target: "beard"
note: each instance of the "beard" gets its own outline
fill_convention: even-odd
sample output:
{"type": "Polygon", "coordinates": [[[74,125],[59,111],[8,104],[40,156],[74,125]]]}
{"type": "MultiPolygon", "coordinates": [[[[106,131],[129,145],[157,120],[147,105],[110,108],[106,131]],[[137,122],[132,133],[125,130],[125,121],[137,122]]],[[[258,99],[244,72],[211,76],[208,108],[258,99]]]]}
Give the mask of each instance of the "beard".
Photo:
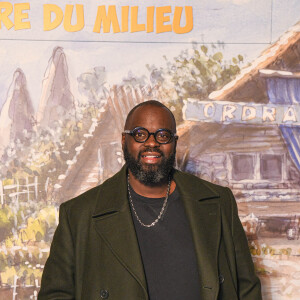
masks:
{"type": "Polygon", "coordinates": [[[166,158],[164,154],[161,150],[157,149],[149,148],[145,149],[138,154],[138,158],[136,159],[129,153],[126,143],[123,150],[123,151],[126,164],[128,168],[131,172],[135,178],[145,185],[152,186],[168,182],[168,180],[171,175],[175,161],[175,156],[176,152],[175,149],[170,156],[166,158]],[[143,165],[140,161],[141,157],[144,152],[155,152],[160,154],[162,158],[161,162],[156,165],[149,164],[143,165]]]}

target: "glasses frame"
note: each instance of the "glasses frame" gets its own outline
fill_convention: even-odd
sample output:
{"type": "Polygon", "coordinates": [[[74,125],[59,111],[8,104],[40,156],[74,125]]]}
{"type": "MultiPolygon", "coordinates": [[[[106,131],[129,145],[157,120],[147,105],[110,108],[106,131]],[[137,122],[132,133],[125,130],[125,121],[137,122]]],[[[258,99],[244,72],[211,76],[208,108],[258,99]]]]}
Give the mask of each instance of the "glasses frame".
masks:
{"type": "Polygon", "coordinates": [[[165,128],[161,128],[157,130],[154,132],[148,132],[150,131],[143,127],[135,127],[134,129],[130,130],[124,130],[123,134],[128,134],[132,136],[136,142],[140,143],[144,143],[149,139],[151,135],[153,135],[155,140],[158,144],[167,144],[171,143],[173,139],[177,140],[178,139],[178,135],[174,134],[171,130],[165,128]],[[138,141],[135,139],[134,132],[141,129],[145,130],[148,134],[148,137],[143,141],[138,141]],[[158,141],[156,137],[159,132],[161,132],[162,131],[168,131],[166,132],[170,133],[170,138],[167,142],[163,142],[163,143],[158,141]]]}

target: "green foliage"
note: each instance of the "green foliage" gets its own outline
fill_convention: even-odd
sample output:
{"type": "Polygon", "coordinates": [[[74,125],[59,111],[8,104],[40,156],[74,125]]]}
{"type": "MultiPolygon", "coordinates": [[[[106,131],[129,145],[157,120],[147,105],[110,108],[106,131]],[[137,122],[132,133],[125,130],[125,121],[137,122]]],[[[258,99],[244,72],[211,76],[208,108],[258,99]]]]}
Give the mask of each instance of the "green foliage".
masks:
{"type": "Polygon", "coordinates": [[[13,227],[12,213],[10,209],[8,208],[3,208],[5,209],[0,209],[0,235],[1,239],[4,239],[10,235],[13,227]]]}
{"type": "Polygon", "coordinates": [[[5,270],[7,264],[6,261],[5,256],[4,254],[0,252],[0,272],[6,271],[5,270]]]}
{"type": "Polygon", "coordinates": [[[242,55],[238,55],[239,62],[243,62],[244,60],[243,56],[242,55]]]}
{"type": "Polygon", "coordinates": [[[213,59],[214,60],[218,62],[222,62],[223,56],[224,55],[220,52],[215,53],[212,57],[213,59]]]}
{"type": "Polygon", "coordinates": [[[154,66],[147,66],[151,74],[152,81],[159,85],[161,94],[164,95],[162,100],[167,101],[171,99],[176,101],[191,98],[200,99],[206,99],[210,93],[222,87],[234,78],[240,71],[240,65],[243,61],[243,56],[241,55],[234,57],[229,61],[225,61],[223,54],[220,50],[221,44],[218,46],[213,45],[209,48],[204,45],[200,46],[194,45],[193,49],[188,49],[182,52],[171,60],[166,57],[164,57],[166,61],[166,67],[159,70],[154,66]]]}
{"type": "Polygon", "coordinates": [[[208,51],[208,48],[206,46],[202,45],[201,47],[201,51],[206,55],[208,51]]]}

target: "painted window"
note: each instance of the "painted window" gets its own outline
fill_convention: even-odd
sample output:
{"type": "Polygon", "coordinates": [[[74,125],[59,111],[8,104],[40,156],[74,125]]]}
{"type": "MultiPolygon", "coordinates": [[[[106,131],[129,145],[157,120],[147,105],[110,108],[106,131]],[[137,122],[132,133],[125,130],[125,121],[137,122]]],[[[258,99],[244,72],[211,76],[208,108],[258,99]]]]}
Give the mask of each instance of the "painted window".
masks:
{"type": "Polygon", "coordinates": [[[261,179],[274,180],[281,180],[282,178],[282,155],[266,154],[262,154],[264,155],[261,155],[260,163],[260,167],[261,179]]]}
{"type": "Polygon", "coordinates": [[[232,179],[237,181],[247,179],[254,179],[254,167],[255,159],[253,155],[247,154],[237,154],[232,156],[232,179]]]}

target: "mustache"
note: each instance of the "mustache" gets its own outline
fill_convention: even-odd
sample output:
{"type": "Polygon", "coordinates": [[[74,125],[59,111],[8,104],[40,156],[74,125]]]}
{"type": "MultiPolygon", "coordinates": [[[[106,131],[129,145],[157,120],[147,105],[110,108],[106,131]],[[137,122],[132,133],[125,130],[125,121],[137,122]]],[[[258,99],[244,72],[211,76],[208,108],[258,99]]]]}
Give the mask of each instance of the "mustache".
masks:
{"type": "Polygon", "coordinates": [[[160,149],[156,148],[147,148],[139,152],[138,157],[139,160],[144,153],[148,153],[152,152],[159,153],[163,158],[164,156],[164,154],[160,149]]]}

